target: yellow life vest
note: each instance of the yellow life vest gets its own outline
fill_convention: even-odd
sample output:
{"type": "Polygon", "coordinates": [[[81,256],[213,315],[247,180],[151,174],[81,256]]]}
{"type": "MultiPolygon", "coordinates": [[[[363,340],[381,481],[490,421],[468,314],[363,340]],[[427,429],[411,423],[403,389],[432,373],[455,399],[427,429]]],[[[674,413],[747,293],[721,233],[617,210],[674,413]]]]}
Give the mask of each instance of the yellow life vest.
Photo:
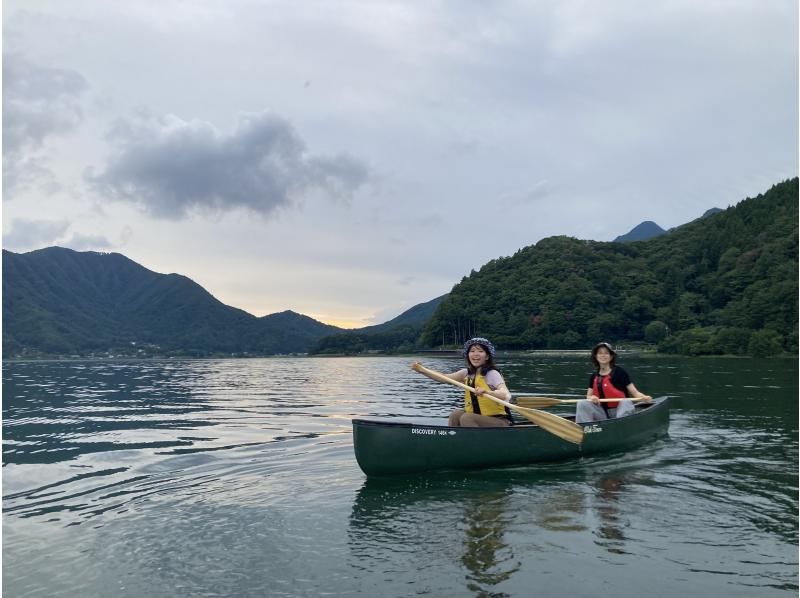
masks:
{"type": "MultiPolygon", "coordinates": [[[[475,412],[473,408],[473,397],[476,397],[478,408],[480,414],[489,416],[502,415],[510,415],[506,407],[490,399],[475,395],[468,391],[465,391],[465,412],[470,413],[475,412]]],[[[486,382],[484,376],[478,371],[475,375],[474,380],[468,377],[465,383],[475,388],[482,388],[488,391],[492,390],[486,382]]]]}

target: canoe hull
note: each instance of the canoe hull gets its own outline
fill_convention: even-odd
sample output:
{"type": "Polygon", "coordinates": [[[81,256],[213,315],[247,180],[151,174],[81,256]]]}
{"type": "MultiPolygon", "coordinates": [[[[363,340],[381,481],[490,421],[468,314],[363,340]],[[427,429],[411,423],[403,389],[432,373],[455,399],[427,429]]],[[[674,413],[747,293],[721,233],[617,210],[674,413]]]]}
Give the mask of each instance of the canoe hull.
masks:
{"type": "Polygon", "coordinates": [[[632,448],[667,434],[669,422],[669,398],[660,398],[651,405],[643,405],[631,416],[583,425],[586,437],[581,445],[572,444],[534,425],[519,425],[503,428],[467,428],[362,419],[353,419],[354,450],[359,467],[369,476],[382,476],[450,469],[473,469],[563,460],[581,456],[632,448]]]}

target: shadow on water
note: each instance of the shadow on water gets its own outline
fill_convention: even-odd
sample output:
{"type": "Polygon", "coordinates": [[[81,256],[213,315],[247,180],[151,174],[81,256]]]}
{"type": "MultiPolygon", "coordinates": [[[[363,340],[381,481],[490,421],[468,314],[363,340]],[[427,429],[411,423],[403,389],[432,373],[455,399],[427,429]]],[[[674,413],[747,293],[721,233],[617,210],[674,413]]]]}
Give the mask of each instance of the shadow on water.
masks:
{"type": "Polygon", "coordinates": [[[512,520],[508,507],[513,484],[501,478],[477,480],[470,480],[457,474],[411,479],[368,479],[358,491],[353,505],[348,532],[348,542],[352,561],[360,568],[374,574],[387,574],[386,565],[397,566],[397,554],[401,554],[407,566],[407,583],[415,587],[414,571],[441,569],[441,587],[426,586],[417,591],[426,592],[455,591],[447,571],[460,571],[459,585],[475,595],[508,596],[494,589],[519,570],[519,562],[515,557],[513,545],[506,539],[506,532],[512,520]]]}
{"type": "Polygon", "coordinates": [[[599,480],[597,484],[598,494],[595,508],[599,517],[600,523],[596,531],[597,543],[603,546],[610,552],[625,553],[625,537],[623,523],[621,519],[621,504],[624,491],[624,478],[620,476],[609,476],[599,480]]]}
{"type": "Polygon", "coordinates": [[[520,563],[515,558],[513,548],[506,537],[506,531],[511,522],[507,513],[510,503],[511,489],[507,487],[500,490],[482,492],[470,498],[464,505],[463,521],[464,533],[462,563],[468,572],[467,577],[467,588],[474,592],[486,592],[485,588],[491,588],[507,580],[520,569],[520,563]]]}
{"type": "MultiPolygon", "coordinates": [[[[534,567],[543,554],[570,552],[575,533],[592,539],[597,548],[612,556],[631,553],[625,531],[624,503],[627,484],[640,485],[648,483],[649,473],[641,468],[656,448],[628,462],[623,455],[604,459],[584,459],[563,463],[467,472],[450,472],[412,477],[384,478],[367,478],[356,493],[349,521],[348,543],[351,560],[357,568],[376,574],[388,574],[387,566],[397,567],[397,554],[401,554],[408,574],[407,584],[415,585],[415,571],[439,570],[443,586],[447,580],[469,595],[502,597],[515,595],[511,589],[529,579],[530,571],[524,572],[523,567],[534,567]]],[[[437,587],[427,586],[416,591],[436,593],[437,587]]]]}

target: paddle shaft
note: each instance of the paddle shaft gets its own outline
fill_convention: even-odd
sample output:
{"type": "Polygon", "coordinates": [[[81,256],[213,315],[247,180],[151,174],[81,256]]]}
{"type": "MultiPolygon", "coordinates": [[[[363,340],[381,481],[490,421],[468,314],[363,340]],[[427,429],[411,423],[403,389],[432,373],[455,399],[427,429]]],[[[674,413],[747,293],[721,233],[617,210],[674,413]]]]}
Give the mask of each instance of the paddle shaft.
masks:
{"type": "MultiPolygon", "coordinates": [[[[520,407],[495,396],[488,391],[484,391],[481,396],[485,396],[490,399],[509,408],[551,433],[574,444],[582,444],[584,433],[582,426],[549,413],[520,407]]],[[[416,362],[411,368],[437,381],[453,385],[470,392],[474,392],[474,388],[452,379],[445,375],[427,368],[416,362]]]]}
{"type": "MultiPolygon", "coordinates": [[[[531,401],[529,402],[541,401],[542,403],[547,402],[554,405],[564,403],[577,403],[583,400],[589,400],[587,399],[560,399],[548,397],[530,396],[522,396],[517,398],[518,401],[531,401]]],[[[627,399],[629,399],[633,401],[644,400],[644,397],[624,397],[622,398],[598,399],[600,403],[616,402],[627,399]]]]}
{"type": "MultiPolygon", "coordinates": [[[[473,393],[476,389],[470,386],[452,379],[445,375],[435,371],[427,369],[420,365],[419,368],[414,368],[415,370],[443,383],[448,383],[473,393]]],[[[484,393],[480,396],[486,396],[491,399],[510,408],[516,408],[517,406],[502,399],[494,395],[489,391],[484,390],[484,393]]]]}

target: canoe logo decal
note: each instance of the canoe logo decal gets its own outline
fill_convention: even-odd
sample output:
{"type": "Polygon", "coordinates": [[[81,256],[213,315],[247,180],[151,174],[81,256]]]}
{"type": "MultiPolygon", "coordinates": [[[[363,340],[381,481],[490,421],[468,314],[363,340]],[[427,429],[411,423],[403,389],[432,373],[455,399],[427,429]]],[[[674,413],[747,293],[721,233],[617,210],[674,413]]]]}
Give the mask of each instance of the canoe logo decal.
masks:
{"type": "Polygon", "coordinates": [[[593,424],[588,426],[584,426],[584,433],[588,434],[591,433],[597,433],[602,432],[603,428],[597,424],[593,424]]]}
{"type": "Polygon", "coordinates": [[[428,435],[451,436],[456,434],[456,432],[452,430],[433,429],[417,428],[411,428],[411,434],[428,435]]]}

